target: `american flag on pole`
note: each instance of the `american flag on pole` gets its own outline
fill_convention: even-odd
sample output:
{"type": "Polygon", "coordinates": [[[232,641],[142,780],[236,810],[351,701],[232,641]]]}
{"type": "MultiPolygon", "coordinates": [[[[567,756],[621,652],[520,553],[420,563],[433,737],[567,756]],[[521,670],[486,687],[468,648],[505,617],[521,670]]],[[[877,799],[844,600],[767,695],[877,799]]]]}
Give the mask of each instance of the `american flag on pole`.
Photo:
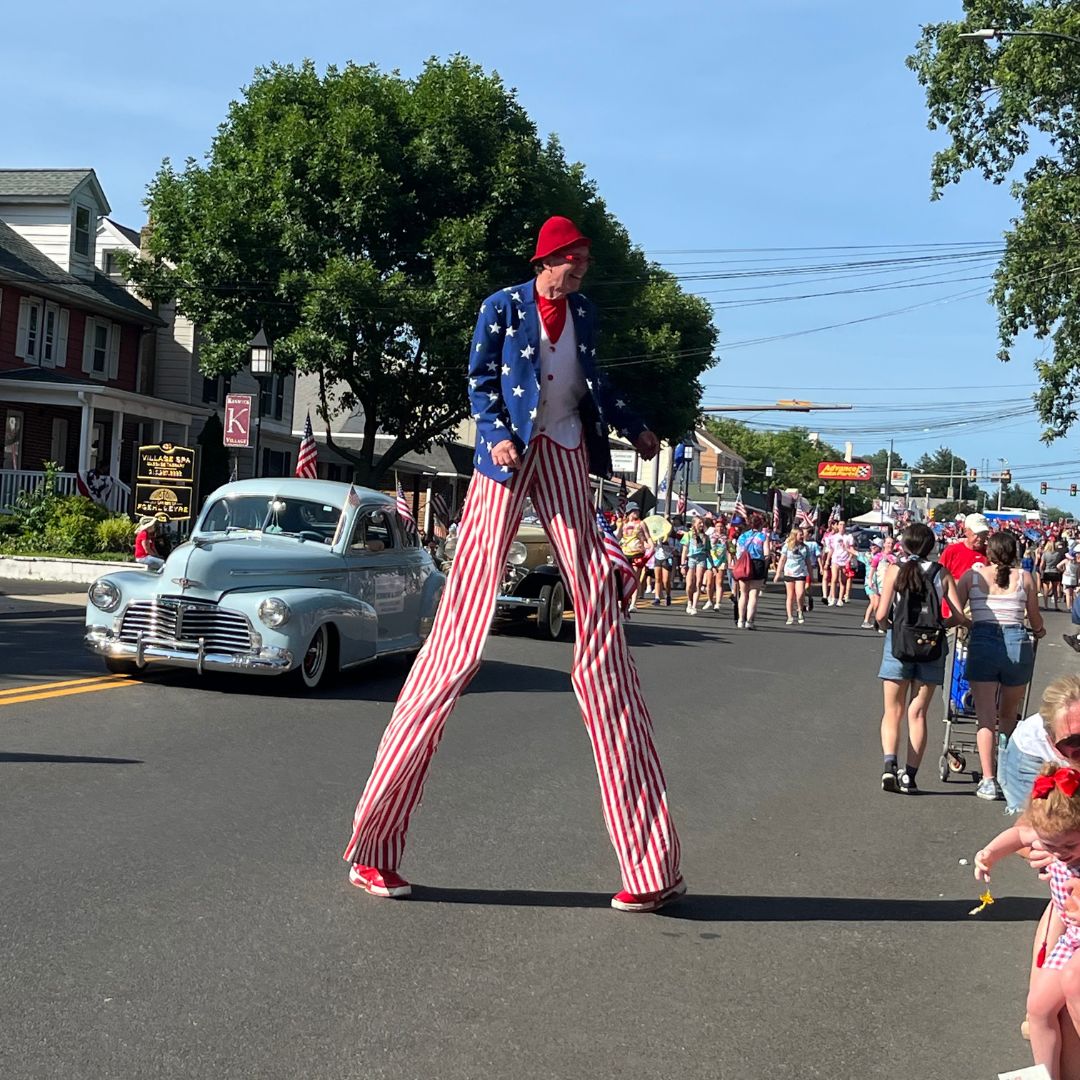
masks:
{"type": "Polygon", "coordinates": [[[796,517],[799,524],[809,528],[814,526],[814,519],[811,515],[809,510],[805,507],[800,506],[797,511],[796,517]]]}
{"type": "Polygon", "coordinates": [[[354,487],[350,484],[345,506],[340,514],[333,538],[331,542],[334,546],[337,544],[341,536],[348,515],[351,511],[355,511],[361,504],[361,500],[354,487]]]}
{"type": "Polygon", "coordinates": [[[774,498],[772,512],[772,529],[774,533],[779,533],[781,524],[780,502],[781,498],[779,490],[776,490],[774,498]]]}
{"type": "Polygon", "coordinates": [[[416,521],[406,497],[403,487],[399,479],[396,480],[396,511],[406,530],[415,532],[417,528],[416,521]]]}
{"type": "Polygon", "coordinates": [[[604,552],[611,569],[617,571],[619,576],[621,596],[624,602],[630,599],[637,587],[637,575],[623,551],[609,523],[601,512],[596,512],[597,523],[602,535],[604,552]]]}
{"type": "Polygon", "coordinates": [[[313,435],[309,412],[306,418],[302,437],[299,448],[295,475],[300,478],[317,478],[317,445],[313,435]]]}
{"type": "Polygon", "coordinates": [[[838,521],[842,520],[840,507],[839,504],[833,504],[829,517],[828,522],[831,525],[838,521]]]}
{"type": "Polygon", "coordinates": [[[625,516],[628,499],[628,492],[625,478],[620,478],[620,485],[617,503],[617,509],[620,516],[625,516]]]}
{"type": "Polygon", "coordinates": [[[437,491],[432,494],[433,533],[441,538],[446,536],[450,518],[449,508],[444,497],[437,491]]]}
{"type": "Polygon", "coordinates": [[[678,496],[676,512],[681,515],[685,513],[687,504],[686,494],[685,491],[681,491],[678,496]]]}
{"type": "Polygon", "coordinates": [[[740,515],[745,522],[748,517],[747,509],[742,499],[741,487],[736,496],[733,513],[736,515],[740,515]]]}

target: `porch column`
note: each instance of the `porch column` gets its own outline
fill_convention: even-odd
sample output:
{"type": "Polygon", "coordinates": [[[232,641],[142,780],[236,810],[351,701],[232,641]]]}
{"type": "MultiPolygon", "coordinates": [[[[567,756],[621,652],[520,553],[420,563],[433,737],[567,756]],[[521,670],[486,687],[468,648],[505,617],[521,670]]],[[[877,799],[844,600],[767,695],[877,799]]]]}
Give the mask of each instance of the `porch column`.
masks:
{"type": "Polygon", "coordinates": [[[163,433],[164,421],[160,419],[154,420],[153,435],[154,443],[160,445],[163,439],[163,433]]]}
{"type": "Polygon", "coordinates": [[[429,473],[427,483],[425,512],[423,530],[426,536],[431,536],[433,533],[433,511],[432,507],[433,485],[433,476],[429,473]]]}
{"type": "Polygon", "coordinates": [[[120,480],[120,470],[122,446],[122,437],[124,417],[123,411],[118,409],[113,411],[113,423],[111,436],[109,460],[110,464],[110,472],[114,480],[120,480]]]}
{"type": "Polygon", "coordinates": [[[77,471],[80,476],[84,476],[89,468],[90,441],[92,436],[93,404],[93,398],[88,396],[81,399],[80,410],[80,430],[77,463],[77,471]]]}

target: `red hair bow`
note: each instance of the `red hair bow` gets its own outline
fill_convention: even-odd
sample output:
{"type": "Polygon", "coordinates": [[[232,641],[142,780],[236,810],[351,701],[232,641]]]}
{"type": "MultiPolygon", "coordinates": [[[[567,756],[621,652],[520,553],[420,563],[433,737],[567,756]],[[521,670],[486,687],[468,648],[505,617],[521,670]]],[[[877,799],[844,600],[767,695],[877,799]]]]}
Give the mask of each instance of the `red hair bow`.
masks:
{"type": "Polygon", "coordinates": [[[1032,791],[1032,798],[1046,799],[1055,788],[1061,791],[1067,798],[1071,798],[1080,788],[1080,771],[1072,768],[1061,768],[1052,774],[1037,776],[1032,791]]]}

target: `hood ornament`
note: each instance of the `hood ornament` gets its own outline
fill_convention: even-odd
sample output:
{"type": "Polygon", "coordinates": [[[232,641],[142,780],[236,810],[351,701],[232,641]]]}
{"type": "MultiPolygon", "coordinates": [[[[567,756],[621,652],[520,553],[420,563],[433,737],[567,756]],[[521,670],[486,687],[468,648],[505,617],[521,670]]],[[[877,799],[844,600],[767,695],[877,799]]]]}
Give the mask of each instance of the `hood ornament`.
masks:
{"type": "Polygon", "coordinates": [[[171,579],[172,583],[176,584],[183,589],[194,586],[199,586],[203,584],[195,580],[184,577],[171,579]]]}

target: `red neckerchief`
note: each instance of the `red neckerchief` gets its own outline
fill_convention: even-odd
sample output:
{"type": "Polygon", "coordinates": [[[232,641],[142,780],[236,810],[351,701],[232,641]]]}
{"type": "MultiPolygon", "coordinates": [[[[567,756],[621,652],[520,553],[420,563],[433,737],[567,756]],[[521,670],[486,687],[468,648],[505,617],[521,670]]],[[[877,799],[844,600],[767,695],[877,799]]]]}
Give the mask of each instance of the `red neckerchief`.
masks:
{"type": "Polygon", "coordinates": [[[567,301],[565,297],[552,300],[537,294],[537,305],[539,314],[551,344],[556,344],[565,326],[567,314],[567,301]]]}

